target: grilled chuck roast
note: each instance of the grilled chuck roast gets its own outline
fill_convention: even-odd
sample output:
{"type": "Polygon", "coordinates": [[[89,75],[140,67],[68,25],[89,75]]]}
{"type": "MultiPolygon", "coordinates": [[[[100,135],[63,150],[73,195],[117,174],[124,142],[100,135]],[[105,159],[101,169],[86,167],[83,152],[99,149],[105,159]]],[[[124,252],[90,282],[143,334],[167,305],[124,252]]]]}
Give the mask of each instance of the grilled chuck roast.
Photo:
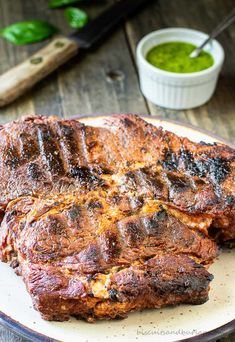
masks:
{"type": "Polygon", "coordinates": [[[2,219],[0,233],[0,259],[10,263],[23,278],[36,308],[46,320],[66,320],[72,315],[91,321],[100,318],[124,317],[129,311],[146,308],[153,308],[182,303],[201,304],[208,299],[209,284],[213,277],[206,269],[218,254],[217,243],[235,240],[235,151],[230,147],[220,144],[195,143],[153,126],[135,115],[117,115],[106,119],[103,127],[88,127],[75,120],[61,120],[55,117],[27,117],[0,127],[0,207],[2,219]]]}

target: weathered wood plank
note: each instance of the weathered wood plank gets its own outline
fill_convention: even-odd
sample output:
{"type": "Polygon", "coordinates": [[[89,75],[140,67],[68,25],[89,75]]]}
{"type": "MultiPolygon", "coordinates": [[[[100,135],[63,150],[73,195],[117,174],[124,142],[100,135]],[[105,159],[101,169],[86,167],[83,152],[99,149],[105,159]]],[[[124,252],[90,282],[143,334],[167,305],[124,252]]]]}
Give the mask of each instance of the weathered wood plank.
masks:
{"type": "MultiPolygon", "coordinates": [[[[132,20],[126,24],[126,29],[133,55],[135,55],[135,49],[138,42],[144,35],[154,30],[165,27],[188,27],[208,32],[210,32],[221,19],[234,7],[234,0],[215,0],[187,0],[189,1],[181,0],[176,1],[168,0],[160,0],[153,3],[147,7],[132,20]]],[[[208,103],[201,107],[191,110],[181,111],[169,110],[155,106],[149,102],[148,104],[152,114],[174,119],[184,122],[188,122],[200,127],[205,128],[235,143],[235,98],[234,94],[235,84],[235,51],[234,47],[235,27],[233,24],[226,32],[222,33],[219,39],[225,49],[226,59],[216,92],[212,99],[208,103]]]]}
{"type": "MultiPolygon", "coordinates": [[[[78,114],[108,113],[127,112],[131,112],[146,113],[146,104],[139,90],[136,73],[130,55],[123,30],[121,28],[111,34],[113,36],[107,39],[102,45],[90,51],[79,56],[62,68],[58,75],[64,115],[67,117],[78,114]]],[[[102,10],[101,6],[89,7],[89,13],[92,18],[102,10]]]]}
{"type": "MultiPolygon", "coordinates": [[[[13,104],[0,110],[0,122],[10,121],[14,117],[21,114],[30,114],[33,112],[46,115],[55,114],[68,117],[72,115],[79,114],[129,112],[147,113],[145,101],[139,91],[137,78],[126,42],[125,34],[121,27],[117,32],[113,33],[111,37],[101,46],[86,54],[82,53],[57,71],[39,83],[26,95],[13,104]],[[33,103],[33,107],[28,108],[32,98],[33,103]],[[13,112],[17,111],[16,115],[12,117],[13,112]]],[[[47,6],[47,1],[43,0],[39,1],[35,0],[23,2],[19,0],[10,0],[7,3],[2,0],[4,3],[7,20],[3,24],[7,25],[11,22],[19,20],[42,19],[49,21],[59,28],[61,32],[68,34],[71,30],[66,21],[62,10],[49,10],[47,6]],[[12,10],[14,3],[18,6],[18,14],[17,18],[11,16],[12,10]]],[[[45,42],[31,45],[26,47],[16,47],[4,42],[4,47],[11,50],[8,53],[11,57],[17,55],[9,64],[8,57],[2,70],[3,72],[13,65],[42,47],[45,42]]],[[[96,15],[106,7],[99,2],[93,6],[86,6],[91,18],[96,15]]]]}
{"type": "MultiPolygon", "coordinates": [[[[8,43],[4,40],[0,38],[0,73],[4,72],[9,68],[20,62],[22,60],[27,57],[27,50],[24,48],[14,46],[8,43]]],[[[15,119],[20,116],[26,113],[29,114],[34,114],[34,108],[33,103],[30,96],[26,95],[12,105],[9,106],[0,110],[0,121],[1,123],[9,121],[15,119]]],[[[0,18],[1,28],[17,21],[22,20],[22,7],[20,1],[8,1],[0,0],[0,18]]]]}
{"type": "MultiPolygon", "coordinates": [[[[59,91],[58,82],[57,75],[58,77],[58,72],[56,71],[37,84],[27,95],[32,98],[36,114],[40,114],[45,115],[55,114],[59,116],[63,116],[63,109],[61,105],[61,99],[59,91]]],[[[60,16],[62,16],[62,11],[53,11],[48,8],[48,1],[42,0],[21,1],[17,0],[19,2],[21,2],[22,8],[22,15],[21,19],[27,20],[31,20],[32,18],[45,20],[53,24],[58,27],[61,32],[66,32],[67,27],[65,22],[63,26],[59,25],[58,21],[60,16]]],[[[21,47],[27,51],[27,56],[32,54],[44,46],[49,42],[48,41],[21,47]]]]}

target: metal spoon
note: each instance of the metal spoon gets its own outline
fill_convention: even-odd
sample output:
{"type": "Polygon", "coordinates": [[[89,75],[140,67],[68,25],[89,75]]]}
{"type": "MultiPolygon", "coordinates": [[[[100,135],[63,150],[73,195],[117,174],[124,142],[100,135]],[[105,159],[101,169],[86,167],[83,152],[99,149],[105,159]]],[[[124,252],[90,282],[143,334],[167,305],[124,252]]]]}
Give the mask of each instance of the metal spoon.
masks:
{"type": "Polygon", "coordinates": [[[211,33],[209,36],[201,45],[191,52],[190,57],[193,58],[198,57],[204,46],[223,31],[230,25],[235,21],[235,7],[230,13],[230,14],[225,17],[216,27],[211,33]]]}

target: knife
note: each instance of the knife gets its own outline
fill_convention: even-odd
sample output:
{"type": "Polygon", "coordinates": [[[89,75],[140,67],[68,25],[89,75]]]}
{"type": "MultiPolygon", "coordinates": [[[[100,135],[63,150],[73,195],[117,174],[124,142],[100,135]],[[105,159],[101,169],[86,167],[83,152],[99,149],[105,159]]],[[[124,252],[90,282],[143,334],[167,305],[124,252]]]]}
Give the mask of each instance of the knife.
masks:
{"type": "Polygon", "coordinates": [[[88,49],[101,41],[101,39],[108,35],[106,34],[127,16],[131,14],[141,6],[150,2],[145,0],[122,0],[117,2],[96,18],[89,23],[82,29],[74,33],[67,37],[63,36],[56,36],[48,45],[41,49],[26,60],[11,69],[0,76],[0,106],[4,106],[15,100],[38,82],[77,54],[80,49],[88,49]]]}

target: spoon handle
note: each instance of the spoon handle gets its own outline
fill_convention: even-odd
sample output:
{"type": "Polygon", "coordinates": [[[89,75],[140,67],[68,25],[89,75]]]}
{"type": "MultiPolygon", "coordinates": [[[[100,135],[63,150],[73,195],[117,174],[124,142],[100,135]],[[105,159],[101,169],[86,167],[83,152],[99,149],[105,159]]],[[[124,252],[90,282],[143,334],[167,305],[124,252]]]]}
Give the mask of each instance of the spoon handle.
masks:
{"type": "Polygon", "coordinates": [[[219,23],[211,33],[207,39],[198,47],[191,53],[192,54],[189,56],[193,58],[198,56],[203,48],[209,41],[217,36],[230,25],[235,21],[235,8],[233,8],[233,10],[219,23]]]}

